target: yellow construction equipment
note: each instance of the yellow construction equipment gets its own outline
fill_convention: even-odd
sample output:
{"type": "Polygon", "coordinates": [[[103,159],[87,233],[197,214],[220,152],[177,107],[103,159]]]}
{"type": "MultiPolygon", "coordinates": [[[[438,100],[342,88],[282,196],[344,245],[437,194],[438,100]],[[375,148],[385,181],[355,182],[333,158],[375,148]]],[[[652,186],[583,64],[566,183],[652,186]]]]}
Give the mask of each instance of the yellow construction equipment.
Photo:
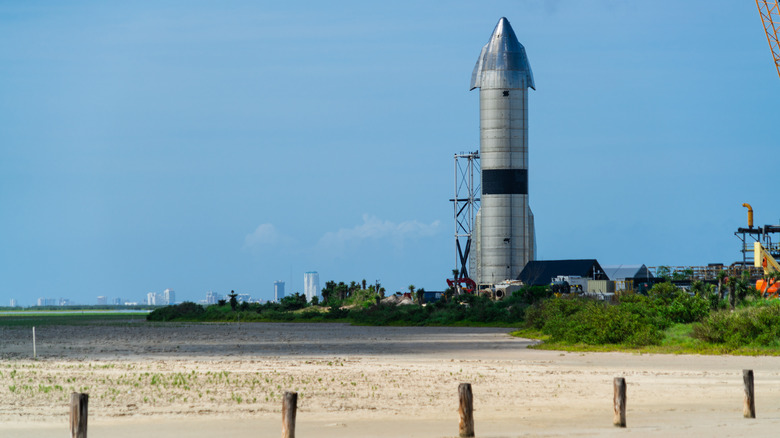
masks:
{"type": "Polygon", "coordinates": [[[780,265],[772,256],[769,252],[765,250],[761,242],[756,241],[754,244],[754,266],[763,268],[765,274],[769,274],[775,272],[780,273],[780,265]]]}
{"type": "MultiPolygon", "coordinates": [[[[765,275],[776,273],[780,273],[780,265],[768,251],[766,251],[761,242],[756,241],[754,244],[754,266],[758,267],[762,267],[765,275]]],[[[759,279],[756,283],[756,289],[758,290],[764,295],[768,297],[777,298],[780,291],[780,282],[773,278],[767,279],[759,279]]]]}
{"type": "Polygon", "coordinates": [[[751,205],[747,203],[743,203],[742,206],[748,208],[748,227],[751,228],[753,227],[753,210],[751,205]]]}
{"type": "Polygon", "coordinates": [[[756,4],[758,8],[767,38],[773,57],[778,74],[780,77],[780,40],[778,40],[778,27],[780,27],[780,0],[756,0],[756,4]]]}

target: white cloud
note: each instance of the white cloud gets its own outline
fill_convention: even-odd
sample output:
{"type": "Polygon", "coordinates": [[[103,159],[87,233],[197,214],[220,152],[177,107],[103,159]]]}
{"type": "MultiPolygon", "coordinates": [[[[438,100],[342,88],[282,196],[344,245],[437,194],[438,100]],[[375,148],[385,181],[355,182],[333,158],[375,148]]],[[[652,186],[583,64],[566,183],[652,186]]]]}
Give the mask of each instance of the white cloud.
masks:
{"type": "Polygon", "coordinates": [[[271,247],[289,244],[293,242],[291,238],[280,233],[273,224],[266,223],[258,226],[255,231],[245,236],[244,245],[245,248],[260,249],[265,249],[271,247]]]}
{"type": "Polygon", "coordinates": [[[343,228],[333,232],[327,232],[319,241],[318,246],[323,249],[340,251],[367,241],[389,240],[394,246],[399,247],[403,246],[404,242],[434,235],[438,232],[440,221],[435,221],[429,224],[422,223],[416,220],[406,221],[398,223],[380,219],[374,216],[366,214],[363,217],[363,223],[352,228],[343,228]]]}

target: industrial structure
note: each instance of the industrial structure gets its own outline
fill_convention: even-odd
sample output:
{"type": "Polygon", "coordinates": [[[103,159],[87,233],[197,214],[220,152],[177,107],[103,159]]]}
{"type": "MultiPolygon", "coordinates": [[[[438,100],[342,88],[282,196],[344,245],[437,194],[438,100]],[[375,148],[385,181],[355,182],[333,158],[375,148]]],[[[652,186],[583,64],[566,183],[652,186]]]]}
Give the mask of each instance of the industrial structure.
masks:
{"type": "MultiPolygon", "coordinates": [[[[480,88],[480,146],[478,151],[455,154],[455,179],[453,203],[455,228],[456,267],[453,272],[455,278],[447,283],[458,291],[481,291],[488,288],[498,299],[501,291],[507,293],[518,284],[537,285],[566,281],[614,282],[606,290],[632,292],[637,284],[643,291],[662,278],[669,279],[683,287],[689,287],[695,281],[713,283],[722,281],[724,275],[732,278],[747,275],[763,293],[780,295],[780,279],[770,278],[780,271],[780,241],[772,236],[780,232],[780,225],[753,226],[753,211],[749,204],[742,204],[749,209],[748,228],[739,227],[735,234],[741,241],[742,260],[728,265],[713,263],[705,266],[666,267],[647,267],[643,265],[615,266],[605,273],[596,260],[564,260],[535,262],[536,244],[534,218],[529,205],[528,160],[528,87],[535,89],[533,75],[524,47],[518,40],[508,20],[502,16],[481,52],[472,73],[470,90],[480,88]]],[[[758,8],[777,71],[780,77],[780,0],[755,0],[758,8]]]]}
{"type": "Polygon", "coordinates": [[[770,48],[778,75],[780,76],[780,41],[778,38],[778,29],[780,26],[780,1],[776,0],[756,0],[756,2],[770,48]]]}
{"type": "MultiPolygon", "coordinates": [[[[481,185],[480,206],[473,224],[473,256],[470,261],[471,275],[478,285],[492,285],[503,281],[516,279],[528,261],[534,260],[536,242],[533,217],[528,202],[528,103],[527,88],[535,88],[531,69],[524,48],[519,42],[508,20],[502,16],[487,43],[483,48],[472,73],[470,89],[480,88],[480,145],[479,156],[481,168],[481,185]]],[[[464,267],[457,268],[462,272],[464,267]]]]}
{"type": "Polygon", "coordinates": [[[524,268],[520,275],[520,279],[525,285],[540,286],[545,286],[550,284],[555,278],[560,276],[577,277],[593,280],[611,280],[596,259],[577,259],[575,260],[560,260],[530,261],[524,268]]]}
{"type": "Polygon", "coordinates": [[[456,250],[456,281],[465,283],[470,278],[468,265],[474,234],[475,220],[480,203],[480,170],[479,151],[474,152],[454,154],[455,171],[454,198],[450,199],[454,207],[455,238],[456,250]]]}

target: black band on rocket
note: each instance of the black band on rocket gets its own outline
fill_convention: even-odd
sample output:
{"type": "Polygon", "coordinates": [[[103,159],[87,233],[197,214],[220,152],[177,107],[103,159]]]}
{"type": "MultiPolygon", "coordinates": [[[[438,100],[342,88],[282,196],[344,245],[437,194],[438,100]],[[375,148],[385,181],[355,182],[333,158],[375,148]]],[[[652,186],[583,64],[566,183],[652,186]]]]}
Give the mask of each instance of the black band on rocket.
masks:
{"type": "Polygon", "coordinates": [[[482,169],[482,194],[528,194],[528,178],[527,169],[492,169],[488,170],[482,169]]]}

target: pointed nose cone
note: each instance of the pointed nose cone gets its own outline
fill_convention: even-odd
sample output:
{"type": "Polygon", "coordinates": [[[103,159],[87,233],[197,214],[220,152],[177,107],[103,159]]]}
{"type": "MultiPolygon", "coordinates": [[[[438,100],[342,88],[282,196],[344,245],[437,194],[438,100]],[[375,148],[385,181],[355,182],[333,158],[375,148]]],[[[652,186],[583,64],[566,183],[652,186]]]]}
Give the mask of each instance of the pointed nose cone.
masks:
{"type": "Polygon", "coordinates": [[[488,42],[483,48],[472,73],[471,85],[470,89],[481,88],[500,88],[513,89],[530,87],[535,89],[531,68],[523,46],[518,40],[508,20],[503,16],[496,26],[488,42]]]}

